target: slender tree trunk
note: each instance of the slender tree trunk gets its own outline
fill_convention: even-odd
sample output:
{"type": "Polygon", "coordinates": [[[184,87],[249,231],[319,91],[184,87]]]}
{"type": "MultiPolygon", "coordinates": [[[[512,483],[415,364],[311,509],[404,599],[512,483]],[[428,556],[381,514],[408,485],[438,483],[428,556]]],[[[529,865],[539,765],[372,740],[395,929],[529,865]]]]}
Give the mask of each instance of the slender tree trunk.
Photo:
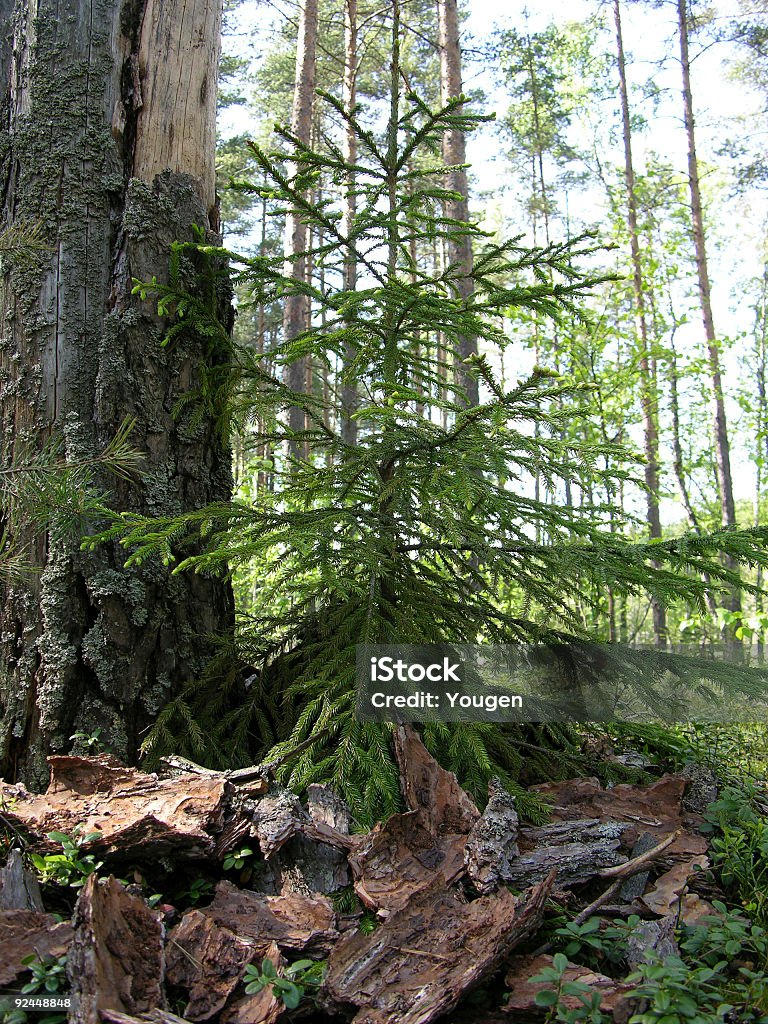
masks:
{"type": "MultiPolygon", "coordinates": [[[[299,28],[297,42],[295,82],[291,123],[291,131],[304,145],[309,146],[311,142],[313,105],[315,88],[316,54],[318,22],[318,0],[304,0],[300,7],[299,28]]],[[[306,255],[308,232],[300,214],[289,211],[286,220],[285,243],[285,275],[304,283],[307,274],[306,255]]],[[[300,293],[286,295],[283,312],[283,332],[285,341],[292,341],[310,326],[311,304],[308,296],[300,293]]],[[[287,366],[286,383],[294,392],[305,393],[309,362],[308,357],[301,357],[287,366]]],[[[306,417],[303,409],[294,405],[289,411],[289,430],[297,434],[306,428],[306,417]]],[[[295,459],[302,454],[303,447],[293,440],[288,448],[295,459]]]]}
{"type": "MultiPolygon", "coordinates": [[[[170,244],[192,238],[194,224],[207,229],[213,242],[218,224],[214,188],[214,120],[220,13],[218,0],[138,0],[85,3],[80,0],[15,0],[0,0],[0,31],[14,30],[12,60],[6,38],[0,44],[0,203],[5,224],[41,224],[46,244],[31,266],[4,268],[0,298],[0,456],[7,466],[17,446],[41,444],[50,434],[60,439],[69,458],[88,458],[104,447],[127,415],[136,419],[132,443],[146,454],[142,484],[102,479],[114,508],[153,514],[174,513],[230,496],[231,456],[213,422],[176,409],[179,398],[197,387],[201,361],[220,362],[227,354],[208,352],[191,332],[166,349],[159,345],[168,323],[131,295],[133,278],[166,280],[170,244]]],[[[225,583],[192,574],[174,577],[157,561],[125,569],[123,549],[108,544],[86,555],[77,540],[52,533],[33,542],[31,552],[42,570],[28,581],[7,586],[0,596],[0,774],[40,785],[46,779],[45,754],[69,749],[73,732],[99,729],[116,755],[135,761],[145,729],[180,685],[199,676],[212,651],[207,635],[228,628],[232,614],[231,592],[225,583]]],[[[188,287],[194,288],[197,277],[191,264],[181,267],[188,287]]]]}
{"type": "MultiPolygon", "coordinates": [[[[345,57],[342,100],[345,110],[352,114],[356,101],[357,63],[357,0],[345,0],[344,14],[345,57]]],[[[342,372],[341,413],[342,438],[346,444],[355,445],[357,440],[357,423],[353,416],[358,403],[357,383],[351,374],[356,349],[348,340],[345,344],[342,372]]],[[[357,209],[355,190],[355,172],[350,169],[347,174],[343,227],[344,235],[348,236],[352,230],[357,209]]],[[[345,127],[343,153],[344,160],[350,167],[357,162],[357,140],[354,128],[348,122],[345,127]]],[[[348,291],[354,291],[357,283],[357,263],[352,246],[347,251],[344,264],[344,288],[348,291]]]]}
{"type": "MultiPolygon", "coordinates": [[[[706,249],[701,196],[695,138],[695,128],[690,73],[687,13],[687,0],[678,0],[678,17],[685,127],[688,145],[688,167],[693,235],[697,272],[699,297],[707,349],[710,377],[715,464],[723,526],[736,526],[736,518],[730,462],[730,451],[720,366],[720,355],[711,304],[711,290],[706,249]]],[[[731,611],[740,611],[741,603],[738,589],[731,593],[730,606],[731,611]]],[[[727,566],[735,572],[738,567],[734,559],[727,559],[727,566]]]]}
{"type": "MultiPolygon", "coordinates": [[[[457,0],[438,0],[438,37],[441,72],[441,98],[443,104],[462,94],[461,57],[457,0]]],[[[466,170],[460,166],[466,163],[466,150],[464,132],[452,128],[443,135],[442,154],[445,164],[454,168],[447,176],[447,187],[457,194],[458,198],[445,202],[445,216],[450,219],[465,224],[469,221],[468,200],[468,188],[466,170]]],[[[473,261],[471,238],[459,229],[455,229],[448,245],[448,262],[455,268],[457,296],[466,301],[473,294],[474,284],[472,279],[473,261]]],[[[468,406],[476,405],[480,399],[477,378],[466,370],[463,361],[477,354],[477,338],[462,335],[458,340],[458,353],[461,363],[456,369],[456,381],[465,393],[468,406]]]]}
{"type": "MultiPolygon", "coordinates": [[[[659,452],[657,384],[650,356],[650,349],[639,238],[637,207],[632,149],[631,124],[620,8],[620,0],[614,0],[614,16],[617,46],[617,63],[619,75],[624,151],[624,171],[627,202],[626,209],[633,274],[632,279],[636,337],[639,353],[640,391],[643,423],[647,520],[649,533],[652,539],[660,539],[662,535],[659,506],[659,452]]],[[[665,646],[667,638],[666,612],[663,603],[655,599],[652,603],[653,625],[657,644],[665,646]]]]}

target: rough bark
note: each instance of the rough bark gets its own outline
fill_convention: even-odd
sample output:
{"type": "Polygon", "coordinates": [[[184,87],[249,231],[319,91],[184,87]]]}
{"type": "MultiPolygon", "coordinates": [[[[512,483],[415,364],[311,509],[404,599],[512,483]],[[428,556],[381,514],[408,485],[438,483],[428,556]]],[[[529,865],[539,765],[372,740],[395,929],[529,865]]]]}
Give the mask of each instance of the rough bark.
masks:
{"type": "MultiPolygon", "coordinates": [[[[736,517],[730,459],[730,448],[722,383],[719,346],[715,329],[711,301],[711,293],[695,135],[695,126],[690,71],[687,0],[678,0],[678,20],[685,126],[688,145],[688,170],[693,239],[697,272],[699,298],[709,366],[715,463],[723,526],[736,526],[736,517]]],[[[741,609],[739,592],[735,590],[731,593],[730,607],[733,612],[741,609]]],[[[734,559],[727,559],[729,569],[737,570],[738,566],[734,559]]]]}
{"type": "Polygon", "coordinates": [[[113,876],[101,881],[93,873],[88,879],[78,899],[73,918],[74,938],[69,952],[67,968],[71,986],[72,1018],[82,1024],[100,1024],[102,1008],[132,1013],[145,1012],[162,1005],[164,968],[163,927],[158,917],[141,898],[128,892],[113,876]]]}
{"type": "MultiPolygon", "coordinates": [[[[114,507],[152,514],[175,513],[230,496],[230,456],[210,416],[197,421],[191,405],[178,414],[177,401],[198,386],[200,364],[223,359],[190,333],[164,349],[159,344],[167,324],[131,294],[132,278],[167,280],[169,248],[174,240],[192,240],[192,225],[211,231],[214,210],[212,116],[218,48],[219,4],[196,0],[190,4],[108,0],[17,1],[13,15],[13,56],[9,66],[0,46],[4,111],[0,130],[0,215],[6,223],[42,225],[45,247],[29,267],[4,267],[0,328],[0,456],[4,465],[26,445],[40,446],[50,434],[61,438],[69,458],[88,458],[103,448],[126,417],[136,417],[132,443],[145,454],[143,480],[137,485],[104,478],[114,507]]],[[[69,749],[72,733],[100,728],[112,751],[135,761],[144,730],[172,693],[201,672],[210,655],[209,635],[227,627],[233,611],[228,585],[193,575],[174,577],[157,560],[126,570],[123,549],[108,545],[86,555],[76,539],[50,535],[31,542],[30,553],[43,571],[22,585],[8,586],[0,598],[0,772],[39,785],[46,779],[45,753],[69,749]]],[[[185,269],[191,287],[196,276],[191,266],[185,269]]]]}
{"type": "MultiPolygon", "coordinates": [[[[457,0],[438,0],[438,40],[441,74],[441,100],[444,105],[451,99],[462,95],[461,57],[457,0]]],[[[465,225],[469,220],[467,174],[462,165],[466,163],[466,149],[464,133],[456,128],[447,131],[443,136],[442,151],[443,160],[451,169],[447,175],[446,187],[457,193],[457,198],[445,202],[445,217],[465,225]]],[[[448,241],[448,262],[454,268],[456,293],[460,299],[466,300],[473,294],[474,288],[472,277],[473,263],[471,236],[454,228],[448,241]]],[[[477,379],[461,363],[456,368],[456,380],[464,391],[468,405],[476,405],[480,399],[477,379]]],[[[462,361],[477,353],[477,338],[470,336],[462,336],[457,339],[458,355],[462,361]]]]}
{"type": "Polygon", "coordinates": [[[464,993],[472,989],[497,968],[512,950],[540,927],[544,904],[554,882],[554,873],[523,900],[504,889],[498,895],[482,897],[466,905],[454,891],[446,891],[442,881],[412,899],[407,908],[392,913],[372,935],[355,934],[339,942],[330,955],[326,987],[328,995],[334,1003],[360,1008],[353,1024],[427,1024],[453,1008],[464,993]]]}
{"type": "MultiPolygon", "coordinates": [[[[619,76],[624,152],[624,171],[626,194],[626,214],[630,245],[636,338],[639,354],[640,390],[643,424],[647,521],[651,539],[658,539],[662,536],[659,503],[659,455],[657,387],[651,358],[638,225],[637,205],[632,148],[631,124],[620,8],[620,0],[614,0],[614,17],[617,46],[617,64],[619,76]]],[[[666,612],[663,603],[657,599],[652,599],[652,607],[654,634],[658,645],[665,646],[667,638],[666,612]]]]}
{"type": "MultiPolygon", "coordinates": [[[[291,125],[291,132],[307,147],[311,144],[313,106],[315,83],[318,12],[317,0],[304,0],[300,7],[296,59],[296,70],[291,125]]],[[[300,214],[289,211],[286,219],[285,242],[285,275],[303,283],[306,279],[308,230],[300,214]]],[[[291,341],[309,327],[311,304],[308,296],[299,292],[286,295],[283,308],[283,333],[285,341],[291,341]]],[[[308,356],[302,356],[287,366],[286,383],[295,393],[306,393],[309,364],[308,356]]],[[[289,430],[299,432],[305,429],[305,411],[295,405],[289,411],[289,430]]],[[[303,446],[294,441],[290,445],[291,454],[295,457],[307,454],[303,446]]]]}
{"type": "MultiPolygon", "coordinates": [[[[356,101],[357,61],[357,0],[345,0],[344,14],[345,58],[343,85],[343,104],[349,115],[353,113],[356,101]]],[[[342,437],[346,444],[355,445],[357,438],[357,424],[353,416],[358,403],[358,392],[356,380],[352,377],[352,367],[355,355],[355,346],[345,342],[341,403],[342,437]]],[[[344,236],[349,236],[352,230],[357,209],[355,189],[355,172],[350,169],[347,175],[343,227],[344,236]]],[[[357,162],[357,139],[353,126],[348,122],[345,126],[343,150],[344,161],[351,167],[357,162]]],[[[356,287],[358,267],[354,252],[350,247],[346,253],[344,265],[344,290],[354,291],[356,287]]]]}

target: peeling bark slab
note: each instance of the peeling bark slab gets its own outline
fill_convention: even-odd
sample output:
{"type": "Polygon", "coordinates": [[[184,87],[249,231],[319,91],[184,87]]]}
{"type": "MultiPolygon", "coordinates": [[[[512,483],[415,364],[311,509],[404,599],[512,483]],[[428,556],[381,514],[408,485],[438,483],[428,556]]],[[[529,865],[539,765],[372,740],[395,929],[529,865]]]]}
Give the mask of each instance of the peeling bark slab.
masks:
{"type": "MultiPolygon", "coordinates": [[[[534,1020],[542,1020],[549,1010],[535,1003],[536,994],[549,986],[545,983],[530,980],[545,968],[552,967],[553,961],[551,955],[544,955],[512,958],[504,983],[511,990],[503,1012],[534,1020]]],[[[627,995],[634,987],[570,962],[564,973],[564,982],[576,982],[589,987],[591,993],[596,992],[600,993],[600,1008],[603,1013],[612,1015],[615,1022],[625,1024],[634,1011],[635,1000],[630,1000],[627,995]]],[[[579,1009],[583,1004],[577,996],[562,996],[560,1005],[567,1010],[579,1009]]]]}
{"type": "Polygon", "coordinates": [[[307,809],[310,817],[315,824],[325,824],[337,832],[348,835],[350,830],[351,813],[349,808],[345,802],[332,788],[325,784],[312,783],[308,788],[307,797],[307,809]]]}
{"type": "Polygon", "coordinates": [[[6,864],[0,871],[0,911],[11,910],[32,910],[43,913],[44,909],[39,884],[35,875],[24,868],[21,850],[13,849],[9,852],[6,864]]]}
{"type": "Polygon", "coordinates": [[[646,960],[651,953],[655,953],[662,959],[668,956],[679,956],[679,950],[674,936],[676,919],[673,914],[659,921],[642,921],[631,933],[627,946],[626,960],[629,965],[633,969],[646,960]]]}
{"type": "Polygon", "coordinates": [[[263,856],[267,859],[289,840],[300,833],[309,823],[308,817],[296,795],[287,790],[281,790],[259,799],[254,804],[252,830],[258,840],[263,856]]]}
{"type": "Polygon", "coordinates": [[[354,1023],[426,1024],[453,1008],[464,994],[493,972],[510,952],[540,926],[546,898],[554,883],[554,872],[523,901],[507,890],[463,904],[455,891],[447,891],[441,881],[414,897],[406,908],[393,913],[370,937],[358,933],[340,942],[331,953],[325,993],[335,1004],[359,1010],[354,1023]]]}
{"type": "Polygon", "coordinates": [[[84,834],[98,830],[102,837],[87,846],[104,854],[114,854],[125,860],[171,853],[175,856],[201,857],[214,855],[216,835],[221,829],[228,800],[228,785],[222,776],[214,778],[192,774],[165,780],[124,767],[109,754],[93,758],[56,756],[48,758],[52,775],[46,795],[32,795],[22,787],[5,785],[0,788],[3,796],[15,799],[12,809],[5,812],[10,824],[29,837],[35,849],[51,849],[52,845],[44,836],[53,830],[71,834],[78,825],[84,834]]]}
{"type": "MultiPolygon", "coordinates": [[[[219,1018],[219,1024],[276,1024],[284,1009],[284,1004],[273,996],[272,987],[268,986],[260,992],[255,994],[247,994],[233,1000],[226,1006],[219,1018]]],[[[265,950],[265,956],[279,969],[284,963],[277,946],[273,943],[265,950]]]]}
{"type": "Polygon", "coordinates": [[[307,897],[296,894],[268,896],[246,890],[241,890],[227,881],[222,881],[217,885],[213,902],[198,913],[215,923],[234,932],[240,940],[259,948],[261,956],[265,956],[263,949],[273,942],[284,952],[296,954],[327,955],[339,937],[333,904],[324,896],[307,897]]]}
{"type": "Polygon", "coordinates": [[[654,888],[640,897],[641,903],[654,914],[665,917],[673,913],[677,913],[680,908],[680,899],[692,875],[696,872],[697,868],[706,869],[709,865],[708,857],[699,857],[676,864],[656,880],[654,888]]]}
{"type": "Polygon", "coordinates": [[[67,922],[58,922],[53,915],[31,910],[1,910],[0,915],[0,985],[8,985],[28,969],[22,962],[24,958],[32,954],[36,954],[41,957],[59,957],[67,953],[72,942],[73,932],[72,926],[67,922]]]}
{"type": "Polygon", "coordinates": [[[73,918],[75,933],[68,959],[68,973],[71,985],[73,1019],[80,1024],[98,1024],[102,1008],[134,1013],[141,1013],[163,1005],[164,999],[162,985],[164,971],[163,926],[144,900],[131,894],[112,876],[102,881],[92,874],[86,882],[77,901],[73,918]]]}
{"type": "Polygon", "coordinates": [[[627,824],[623,840],[625,846],[632,847],[642,832],[649,831],[657,840],[678,829],[684,829],[667,852],[671,859],[685,858],[706,853],[707,842],[696,830],[702,821],[702,817],[685,811],[682,801],[689,781],[681,776],[667,775],[648,785],[621,784],[605,790],[596,778],[581,778],[533,786],[530,790],[554,802],[552,816],[554,821],[567,821],[582,818],[597,818],[602,821],[621,820],[627,824]]]}
{"type": "Polygon", "coordinates": [[[561,822],[550,825],[520,830],[520,855],[508,863],[505,872],[505,881],[518,888],[535,884],[557,867],[559,887],[579,884],[595,876],[603,868],[625,863],[628,858],[619,852],[623,833],[627,826],[627,822],[603,821],[593,819],[561,822]]]}
{"type": "Polygon", "coordinates": [[[169,983],[185,990],[189,997],[184,1013],[187,1019],[194,1022],[208,1020],[222,1009],[242,978],[247,964],[254,958],[256,951],[252,943],[243,939],[228,928],[222,927],[198,910],[191,910],[185,914],[181,921],[170,933],[166,947],[166,976],[169,983]]]}
{"type": "Polygon", "coordinates": [[[489,799],[483,814],[474,824],[467,840],[464,856],[467,872],[475,887],[481,894],[487,894],[507,882],[512,870],[512,863],[520,853],[517,841],[519,822],[514,797],[505,790],[498,780],[494,779],[489,784],[489,799]]]}
{"type": "Polygon", "coordinates": [[[408,725],[401,725],[394,731],[394,747],[400,770],[401,782],[404,798],[409,809],[418,813],[422,826],[435,833],[468,834],[473,825],[480,815],[476,806],[459,784],[454,774],[443,769],[428,751],[415,729],[408,725]]]}
{"type": "Polygon", "coordinates": [[[437,834],[423,825],[423,817],[417,810],[402,814],[394,815],[367,835],[360,838],[358,846],[349,856],[349,863],[353,874],[355,891],[363,903],[371,909],[389,911],[398,910],[408,905],[415,895],[432,886],[437,878],[446,888],[465,871],[464,850],[467,839],[466,834],[437,834]]]}

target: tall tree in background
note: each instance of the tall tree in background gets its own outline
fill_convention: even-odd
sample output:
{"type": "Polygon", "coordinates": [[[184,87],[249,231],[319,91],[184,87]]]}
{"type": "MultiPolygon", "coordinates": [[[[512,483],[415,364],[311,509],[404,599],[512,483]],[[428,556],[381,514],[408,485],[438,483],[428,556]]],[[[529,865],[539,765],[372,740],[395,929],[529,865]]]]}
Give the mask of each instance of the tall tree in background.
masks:
{"type": "MultiPolygon", "coordinates": [[[[134,418],[133,444],[145,454],[142,482],[100,480],[114,507],[142,513],[180,512],[230,496],[230,454],[212,417],[190,400],[202,378],[228,356],[212,341],[181,332],[171,347],[160,347],[167,324],[132,296],[132,278],[168,280],[168,254],[175,239],[192,240],[194,225],[215,239],[214,126],[220,15],[218,0],[150,0],[144,4],[0,0],[0,214],[3,226],[22,231],[36,223],[42,244],[22,265],[4,262],[0,303],[0,447],[3,467],[22,462],[52,436],[71,462],[87,462],[111,440],[126,417],[134,418]]],[[[69,749],[73,733],[100,730],[117,755],[135,760],[146,728],[175,688],[199,676],[211,652],[207,634],[226,631],[232,614],[230,586],[219,578],[172,576],[159,557],[126,570],[123,549],[109,545],[87,554],[80,550],[79,536],[62,528],[55,515],[42,534],[16,538],[41,571],[7,584],[0,595],[0,774],[40,784],[47,777],[45,754],[69,749]]],[[[178,274],[190,290],[198,287],[194,263],[182,261],[178,274]]]]}
{"type": "MultiPolygon", "coordinates": [[[[452,99],[462,95],[462,75],[457,0],[438,0],[438,41],[440,56],[441,101],[444,106],[452,99]]],[[[467,174],[463,166],[466,162],[466,147],[464,133],[458,126],[444,133],[442,144],[443,161],[451,168],[447,176],[447,187],[457,195],[445,202],[445,217],[465,225],[469,220],[467,174]]],[[[454,226],[447,241],[447,260],[454,269],[456,295],[465,302],[474,291],[472,276],[473,260],[471,233],[454,226]]],[[[478,380],[462,366],[456,368],[457,380],[465,390],[469,406],[479,402],[478,380]]],[[[470,336],[461,336],[458,345],[460,359],[465,360],[477,354],[477,338],[470,336]]]]}
{"type": "MultiPolygon", "coordinates": [[[[300,144],[310,147],[312,139],[312,116],[314,101],[318,21],[318,0],[305,0],[301,5],[297,40],[295,82],[291,123],[291,131],[300,144]]],[[[285,236],[285,273],[303,286],[307,283],[307,267],[306,252],[308,241],[308,230],[299,209],[293,208],[287,214],[285,236]]],[[[305,289],[300,287],[285,296],[283,311],[283,330],[286,341],[293,340],[309,327],[311,312],[311,301],[305,289]]],[[[292,362],[287,369],[287,385],[296,393],[310,393],[312,385],[312,370],[310,357],[303,355],[292,362]]],[[[289,413],[289,429],[295,434],[305,430],[305,411],[297,406],[291,406],[289,413]]],[[[292,455],[306,454],[305,446],[299,446],[294,439],[290,446],[292,455]]]]}
{"type": "MultiPolygon", "coordinates": [[[[351,115],[355,109],[357,86],[357,39],[358,35],[357,22],[358,15],[357,0],[344,0],[344,49],[345,53],[342,102],[346,111],[351,115]]],[[[342,434],[346,443],[352,445],[356,443],[357,425],[354,416],[358,397],[353,365],[355,349],[348,341],[344,349],[343,379],[341,393],[342,434]]],[[[351,237],[357,206],[355,190],[355,174],[352,168],[357,160],[357,140],[354,128],[350,121],[346,121],[344,127],[343,157],[348,167],[347,174],[343,229],[345,237],[351,237]]],[[[355,291],[357,280],[357,261],[354,249],[350,248],[345,254],[344,269],[344,288],[351,292],[355,291]]]]}
{"type": "MultiPolygon", "coordinates": [[[[693,238],[697,272],[699,300],[706,341],[710,380],[715,461],[722,522],[724,526],[732,527],[737,524],[731,471],[730,450],[720,364],[719,344],[715,330],[711,301],[711,288],[707,255],[696,143],[690,68],[688,19],[689,13],[687,0],[678,0],[677,7],[684,110],[684,120],[688,146],[688,172],[693,238]]],[[[730,601],[730,611],[740,611],[741,604],[738,592],[733,590],[730,601]]],[[[729,568],[735,569],[734,563],[729,562],[729,568]]]]}
{"type": "MultiPolygon", "coordinates": [[[[631,122],[621,19],[620,0],[614,0],[614,10],[624,150],[624,175],[626,190],[626,215],[632,265],[632,280],[635,317],[636,341],[639,354],[640,398],[643,422],[647,519],[649,534],[654,540],[662,537],[659,504],[659,448],[657,387],[651,358],[638,224],[638,214],[632,148],[631,122]]],[[[657,599],[652,601],[654,634],[658,643],[665,644],[667,634],[665,606],[657,599]]]]}

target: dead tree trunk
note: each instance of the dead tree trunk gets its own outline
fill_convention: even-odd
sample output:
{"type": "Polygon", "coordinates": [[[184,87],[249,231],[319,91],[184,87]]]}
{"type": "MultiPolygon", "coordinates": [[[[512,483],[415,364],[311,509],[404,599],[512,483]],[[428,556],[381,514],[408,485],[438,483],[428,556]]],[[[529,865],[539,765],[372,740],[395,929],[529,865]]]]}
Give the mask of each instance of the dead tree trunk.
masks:
{"type": "MultiPolygon", "coordinates": [[[[658,539],[662,536],[659,503],[659,452],[657,384],[652,369],[644,289],[643,272],[640,250],[632,147],[631,124],[620,8],[620,0],[614,0],[614,17],[617,46],[617,63],[619,76],[625,165],[626,211],[633,274],[632,278],[636,336],[639,353],[640,389],[643,424],[647,521],[649,534],[652,539],[658,539]]],[[[652,605],[654,634],[658,645],[665,646],[667,637],[666,613],[663,603],[653,598],[652,605]]]]}
{"type": "MultiPolygon", "coordinates": [[[[438,0],[438,24],[441,79],[441,100],[444,105],[451,99],[462,95],[461,53],[460,47],[457,0],[438,0]]],[[[447,175],[447,187],[457,194],[457,198],[445,202],[445,216],[461,225],[469,221],[468,202],[468,188],[466,171],[462,166],[466,161],[465,133],[455,127],[443,135],[442,154],[445,164],[452,168],[447,175]]],[[[456,275],[455,286],[458,297],[466,301],[473,293],[474,287],[472,278],[473,262],[472,244],[469,234],[455,228],[448,243],[447,258],[456,275]]],[[[462,362],[456,368],[456,380],[465,393],[468,406],[476,405],[479,400],[477,379],[463,366],[463,361],[477,353],[477,338],[470,336],[462,336],[457,339],[458,355],[462,362]]]]}
{"type": "MultiPolygon", "coordinates": [[[[132,278],[166,280],[170,243],[193,238],[193,224],[215,236],[214,123],[220,16],[219,0],[127,0],[86,4],[79,0],[0,0],[2,32],[12,25],[13,39],[0,53],[2,120],[0,124],[0,215],[5,225],[40,224],[45,242],[30,267],[4,266],[0,301],[0,454],[6,466],[23,445],[41,445],[51,435],[61,438],[69,458],[88,458],[103,448],[127,416],[136,418],[132,443],[145,454],[143,479],[139,485],[103,479],[114,507],[150,514],[179,512],[230,496],[230,454],[211,418],[195,417],[194,402],[178,413],[178,398],[195,391],[203,362],[220,362],[226,354],[209,351],[190,333],[166,349],[159,345],[168,324],[131,294],[132,278]]],[[[45,754],[68,749],[73,732],[100,729],[115,754],[135,760],[144,730],[177,687],[198,675],[212,653],[207,635],[227,628],[232,614],[231,589],[222,582],[192,575],[173,578],[159,560],[126,570],[122,548],[105,545],[92,554],[80,552],[78,539],[47,535],[34,541],[31,552],[42,571],[27,581],[6,586],[0,596],[0,773],[40,785],[46,776],[45,754]]],[[[182,268],[190,288],[197,279],[192,265],[182,268]]]]}
{"type": "MultiPolygon", "coordinates": [[[[317,0],[304,0],[300,8],[299,28],[297,42],[295,83],[291,123],[291,131],[306,147],[311,145],[313,102],[314,98],[318,17],[317,0]]],[[[299,282],[305,283],[307,268],[306,252],[308,237],[307,227],[298,212],[289,211],[286,220],[285,243],[285,275],[299,282]]],[[[309,296],[298,291],[285,297],[283,312],[283,330],[285,342],[294,339],[309,327],[311,308],[309,296]]],[[[295,393],[306,393],[309,360],[306,356],[295,360],[287,367],[286,382],[295,393]]],[[[289,411],[289,428],[292,433],[299,433],[307,427],[304,409],[294,405],[289,411]]],[[[292,440],[289,447],[292,457],[307,456],[306,447],[292,440]]]]}

